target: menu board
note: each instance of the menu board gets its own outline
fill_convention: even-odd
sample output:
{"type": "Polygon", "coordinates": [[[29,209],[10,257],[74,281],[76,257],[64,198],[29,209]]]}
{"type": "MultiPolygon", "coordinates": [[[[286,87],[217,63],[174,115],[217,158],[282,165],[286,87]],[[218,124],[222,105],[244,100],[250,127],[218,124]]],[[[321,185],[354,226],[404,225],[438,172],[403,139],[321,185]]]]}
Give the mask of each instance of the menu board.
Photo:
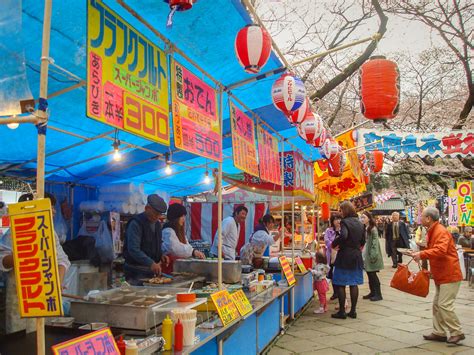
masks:
{"type": "Polygon", "coordinates": [[[89,354],[114,355],[120,355],[120,353],[110,329],[111,328],[103,328],[105,329],[98,330],[77,338],[52,346],[52,351],[54,355],[66,355],[89,354]]]}
{"type": "Polygon", "coordinates": [[[232,136],[233,158],[235,167],[254,176],[259,176],[255,138],[254,120],[246,115],[231,102],[230,103],[230,113],[232,136]]]}
{"type": "Polygon", "coordinates": [[[170,145],[168,80],[167,67],[167,58],[164,52],[129,24],[100,0],[87,0],[87,93],[86,112],[87,116],[101,122],[137,135],[155,142],[166,145],[170,145]]]}
{"type": "Polygon", "coordinates": [[[287,256],[280,256],[279,258],[280,264],[284,273],[285,277],[287,280],[289,286],[295,284],[296,280],[294,275],[291,269],[291,267],[286,257],[287,256]]]}
{"type": "Polygon", "coordinates": [[[222,161],[222,134],[219,119],[216,91],[179,63],[173,59],[171,68],[172,88],[174,138],[176,147],[200,156],[216,161],[222,161]]]}
{"type": "Polygon", "coordinates": [[[251,312],[253,308],[248,299],[242,290],[239,290],[231,294],[232,299],[238,310],[241,316],[243,316],[251,312]]]}
{"type": "Polygon", "coordinates": [[[211,298],[218,312],[220,318],[224,326],[230,323],[239,318],[239,312],[230,295],[227,290],[221,290],[211,295],[211,298]]]}
{"type": "Polygon", "coordinates": [[[281,185],[281,167],[278,148],[278,140],[272,135],[259,125],[257,125],[258,149],[259,160],[260,178],[265,181],[276,184],[281,185]]]}
{"type": "Polygon", "coordinates": [[[21,317],[50,317],[63,315],[61,292],[61,287],[58,270],[55,239],[50,199],[38,199],[40,200],[27,201],[9,205],[9,211],[11,223],[12,245],[17,293],[21,317]]]}

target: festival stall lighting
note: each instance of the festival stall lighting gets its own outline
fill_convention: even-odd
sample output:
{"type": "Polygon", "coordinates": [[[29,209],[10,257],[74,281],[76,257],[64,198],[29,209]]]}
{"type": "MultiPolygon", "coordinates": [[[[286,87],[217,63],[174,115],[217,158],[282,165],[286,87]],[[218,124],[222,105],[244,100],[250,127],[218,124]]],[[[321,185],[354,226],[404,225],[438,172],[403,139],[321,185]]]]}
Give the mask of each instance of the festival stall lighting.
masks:
{"type": "Polygon", "coordinates": [[[112,145],[114,152],[113,157],[114,161],[121,161],[122,157],[122,155],[119,150],[120,142],[120,140],[115,139],[112,145]]]}
{"type": "Polygon", "coordinates": [[[211,183],[211,179],[209,175],[209,173],[206,169],[204,180],[205,185],[206,184],[210,184],[211,183]]]}
{"type": "Polygon", "coordinates": [[[172,173],[171,162],[169,153],[166,153],[165,156],[166,163],[165,172],[167,175],[171,175],[172,173]]]}

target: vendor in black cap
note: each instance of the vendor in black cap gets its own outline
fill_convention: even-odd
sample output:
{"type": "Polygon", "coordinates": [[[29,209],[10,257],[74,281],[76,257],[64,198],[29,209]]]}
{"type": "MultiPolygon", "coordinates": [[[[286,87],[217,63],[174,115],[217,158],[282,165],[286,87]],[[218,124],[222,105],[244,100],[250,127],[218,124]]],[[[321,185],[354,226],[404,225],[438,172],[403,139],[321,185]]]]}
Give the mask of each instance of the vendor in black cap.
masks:
{"type": "Polygon", "coordinates": [[[163,253],[170,256],[171,260],[195,257],[196,258],[204,259],[205,255],[198,250],[193,248],[187,241],[185,231],[185,218],[187,214],[186,208],[182,205],[178,203],[170,205],[167,212],[167,222],[163,228],[163,253]]]}
{"type": "Polygon", "coordinates": [[[168,258],[162,255],[162,231],[160,222],[160,218],[166,213],[167,206],[164,200],[156,194],[150,194],[147,199],[147,204],[143,213],[137,215],[130,220],[127,225],[123,251],[125,262],[124,268],[126,280],[133,285],[139,285],[145,279],[153,277],[161,274],[161,262],[167,263],[168,258]]]}

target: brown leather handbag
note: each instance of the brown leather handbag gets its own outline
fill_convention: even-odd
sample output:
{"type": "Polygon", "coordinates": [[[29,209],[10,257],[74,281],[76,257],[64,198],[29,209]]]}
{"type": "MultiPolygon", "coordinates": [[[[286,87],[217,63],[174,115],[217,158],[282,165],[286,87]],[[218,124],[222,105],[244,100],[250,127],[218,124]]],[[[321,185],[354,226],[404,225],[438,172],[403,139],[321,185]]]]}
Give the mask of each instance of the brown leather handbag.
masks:
{"type": "Polygon", "coordinates": [[[399,264],[390,284],[391,287],[407,293],[421,297],[425,297],[429,294],[430,272],[422,268],[418,262],[419,271],[415,272],[410,271],[408,266],[413,260],[412,258],[408,264],[399,264]]]}

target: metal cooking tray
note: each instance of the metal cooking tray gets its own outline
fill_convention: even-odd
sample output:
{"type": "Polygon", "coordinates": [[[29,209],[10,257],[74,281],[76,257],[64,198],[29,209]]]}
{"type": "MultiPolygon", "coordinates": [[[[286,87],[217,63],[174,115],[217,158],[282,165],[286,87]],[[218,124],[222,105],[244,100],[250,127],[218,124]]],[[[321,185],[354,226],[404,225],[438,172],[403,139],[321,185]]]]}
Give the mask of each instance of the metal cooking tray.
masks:
{"type": "MultiPolygon", "coordinates": [[[[205,276],[208,281],[217,281],[218,277],[218,261],[215,259],[210,260],[192,259],[179,259],[174,262],[174,272],[188,272],[200,275],[205,276]]],[[[227,260],[223,260],[222,264],[223,282],[232,284],[233,283],[241,282],[242,266],[240,261],[227,260]]]]}

